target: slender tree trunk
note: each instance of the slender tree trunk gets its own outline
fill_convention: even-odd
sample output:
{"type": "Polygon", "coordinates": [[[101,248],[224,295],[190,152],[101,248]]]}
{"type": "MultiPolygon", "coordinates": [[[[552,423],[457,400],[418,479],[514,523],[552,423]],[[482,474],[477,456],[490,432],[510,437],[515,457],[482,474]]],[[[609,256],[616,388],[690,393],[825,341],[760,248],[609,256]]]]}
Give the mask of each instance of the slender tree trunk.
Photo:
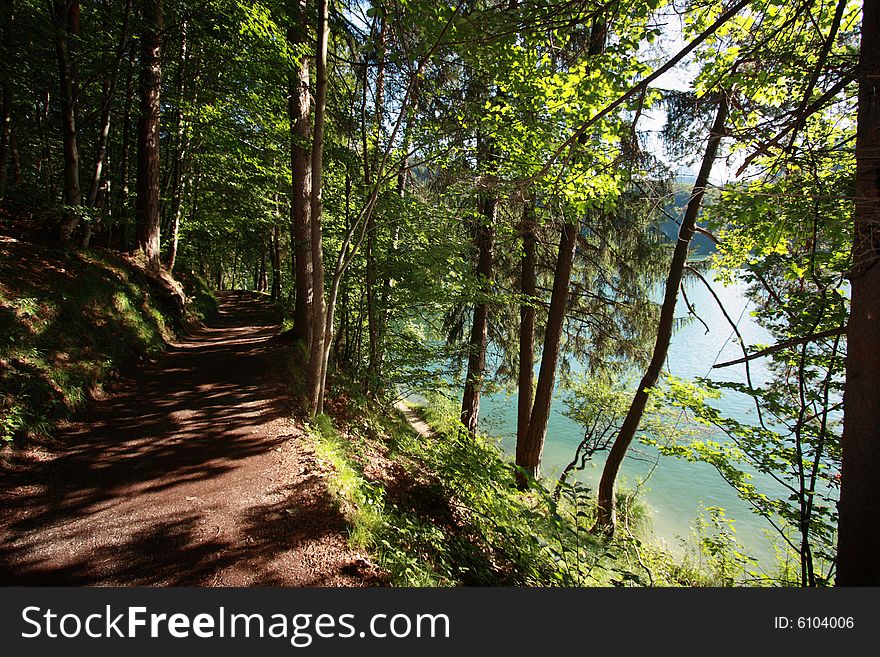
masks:
{"type": "Polygon", "coordinates": [[[176,85],[176,107],[174,115],[174,147],[169,149],[170,168],[168,184],[168,196],[171,202],[167,210],[166,226],[170,236],[166,258],[166,266],[170,272],[173,268],[177,254],[183,200],[187,186],[189,150],[189,130],[188,119],[183,112],[183,102],[188,90],[187,80],[191,78],[189,63],[190,58],[189,45],[187,37],[188,23],[185,19],[181,25],[181,39],[178,57],[178,65],[176,85]]]}
{"type": "Polygon", "coordinates": [[[108,74],[102,83],[101,114],[96,157],[92,177],[90,182],[87,203],[88,207],[94,207],[97,199],[101,178],[106,161],[111,118],[111,101],[113,93],[112,74],[108,74]]]}
{"type": "Polygon", "coordinates": [[[271,250],[272,280],[270,297],[272,301],[280,301],[281,295],[281,286],[282,282],[280,242],[281,238],[280,228],[277,222],[273,227],[272,231],[271,250]]]}
{"type": "MultiPolygon", "coordinates": [[[[543,345],[541,364],[532,408],[524,441],[517,446],[517,463],[528,477],[538,477],[540,468],[555,381],[555,377],[569,294],[569,288],[579,225],[572,223],[565,223],[562,229],[543,345]]],[[[527,477],[520,475],[517,481],[521,487],[527,483],[527,477]]]]}
{"type": "Polygon", "coordinates": [[[15,133],[13,131],[10,137],[11,160],[13,171],[13,187],[17,187],[21,185],[23,178],[22,179],[21,160],[15,133]]]}
{"type": "Polygon", "coordinates": [[[495,225],[497,218],[498,199],[493,195],[485,195],[480,202],[480,224],[474,228],[474,241],[478,251],[476,274],[480,282],[480,297],[474,307],[471,331],[468,347],[468,366],[461,408],[461,422],[471,434],[475,434],[478,428],[481,394],[486,365],[486,353],[488,342],[488,329],[490,309],[488,297],[491,293],[494,261],[495,225]]]}
{"type": "Polygon", "coordinates": [[[851,274],[851,309],[847,332],[846,386],[844,397],[844,421],[842,441],[842,463],[836,584],[843,586],[880,586],[880,524],[877,513],[880,508],[880,434],[880,278],[880,230],[880,159],[880,96],[880,0],[864,0],[859,76],[859,99],[856,150],[856,200],[854,216],[853,266],[851,274]]]}
{"type": "MultiPolygon", "coordinates": [[[[400,221],[395,221],[392,230],[388,259],[389,264],[386,268],[385,275],[382,282],[382,291],[380,307],[381,311],[379,325],[379,345],[383,344],[389,320],[390,305],[392,286],[392,280],[390,272],[397,258],[400,238],[400,221]]],[[[408,155],[411,144],[411,131],[414,112],[410,109],[407,116],[402,145],[401,149],[403,154],[397,176],[396,191],[399,198],[405,199],[409,172],[409,159],[408,155]]],[[[384,349],[380,349],[378,356],[380,372],[384,358],[384,349]]],[[[412,106],[416,104],[415,100],[417,92],[414,88],[412,106]]]]}
{"type": "MultiPolygon", "coordinates": [[[[520,291],[523,298],[520,310],[521,319],[519,341],[518,406],[516,464],[522,466],[527,460],[527,435],[530,422],[533,400],[534,370],[534,346],[536,327],[536,309],[533,302],[537,294],[536,285],[536,227],[534,203],[532,199],[525,199],[523,210],[522,226],[523,254],[521,261],[520,291]]],[[[517,484],[520,489],[526,489],[528,480],[521,471],[517,471],[517,484]]]]}
{"type": "MultiPolygon", "coordinates": [[[[112,102],[115,91],[116,82],[119,66],[124,56],[127,43],[131,5],[131,0],[126,1],[119,45],[109,71],[104,77],[102,84],[100,127],[94,167],[88,193],[87,202],[88,207],[93,209],[97,207],[98,196],[102,183],[102,178],[107,161],[112,111],[112,102]]],[[[82,248],[88,248],[92,233],[92,221],[87,219],[85,223],[82,244],[82,248]]]]}
{"type": "Polygon", "coordinates": [[[312,417],[323,412],[324,391],[326,371],[325,343],[329,342],[327,332],[332,333],[332,320],[327,322],[327,310],[324,298],[324,269],[322,243],[322,190],[324,126],[327,90],[327,66],[329,33],[328,12],[328,0],[319,0],[316,64],[315,103],[315,120],[311,164],[312,177],[310,226],[313,282],[313,293],[310,356],[308,365],[306,386],[309,402],[309,412],[312,417]]]}
{"type": "Polygon", "coordinates": [[[137,248],[145,254],[149,267],[158,269],[160,262],[160,227],[159,204],[160,199],[159,142],[161,67],[160,54],[163,25],[163,13],[162,0],[143,0],[143,10],[144,32],[141,36],[142,43],[140,77],[140,114],[138,120],[138,163],[136,217],[137,221],[136,234],[137,248]]]}
{"type": "Polygon", "coordinates": [[[65,209],[62,214],[62,218],[56,229],[56,236],[62,241],[69,240],[79,221],[79,214],[77,208],[81,207],[82,195],[79,177],[80,155],[78,141],[78,68],[77,63],[80,14],[80,6],[78,0],[56,0],[53,4],[53,23],[55,31],[55,43],[59,69],[62,137],[64,156],[64,201],[65,209]]]}
{"type": "Polygon", "coordinates": [[[598,491],[596,529],[612,535],[615,527],[614,506],[614,485],[622,462],[641,421],[650,390],[656,384],[666,357],[672,333],[675,308],[691,241],[705,190],[723,133],[728,107],[726,95],[722,94],[709,138],[707,147],[679,232],[666,282],[664,299],[661,308],[656,340],[651,360],[634,396],[624,421],[606,460],[598,491]]]}
{"type": "MultiPolygon", "coordinates": [[[[367,305],[369,344],[369,366],[370,378],[377,382],[381,380],[379,311],[376,300],[376,261],[375,254],[376,234],[375,213],[371,212],[368,218],[366,252],[366,270],[365,283],[367,295],[367,305]]],[[[379,16],[380,26],[378,41],[379,49],[376,80],[374,121],[375,129],[375,149],[379,152],[383,112],[385,65],[384,49],[386,40],[387,23],[383,16],[379,16]]],[[[371,169],[368,164],[370,157],[365,139],[364,159],[367,172],[371,169]]],[[[366,89],[368,78],[365,66],[364,84],[366,89]]],[[[370,187],[369,176],[366,181],[366,187],[370,187]]]]}
{"type": "Polygon", "coordinates": [[[265,238],[261,240],[261,255],[259,281],[259,292],[267,292],[269,288],[269,268],[271,263],[272,241],[272,237],[271,233],[267,231],[265,238]]]}
{"type": "MultiPolygon", "coordinates": [[[[46,90],[35,105],[35,112],[37,119],[37,130],[41,147],[41,151],[36,170],[37,174],[34,178],[32,187],[35,200],[38,193],[38,183],[42,183],[44,198],[56,198],[56,193],[54,184],[55,176],[52,170],[52,147],[50,143],[49,129],[51,129],[50,122],[51,92],[46,90]]],[[[15,134],[12,139],[15,140],[15,134]]]]}
{"type": "MultiPolygon", "coordinates": [[[[562,228],[550,304],[543,345],[541,363],[531,411],[528,411],[527,400],[520,400],[518,423],[516,462],[520,469],[517,473],[517,486],[522,489],[528,485],[529,478],[537,478],[540,470],[555,381],[557,364],[569,297],[569,288],[579,226],[575,223],[565,223],[562,228]]],[[[607,35],[607,26],[603,16],[597,16],[592,23],[588,53],[591,57],[604,52],[607,35]]],[[[520,396],[525,384],[531,385],[531,373],[524,372],[521,365],[520,374],[520,396]]],[[[523,320],[524,330],[534,331],[534,314],[528,322],[523,320]]],[[[524,350],[531,350],[533,346],[524,344],[527,336],[522,336],[520,346],[522,359],[524,350]]],[[[526,353],[525,357],[528,364],[532,362],[532,353],[526,353]]],[[[534,240],[534,234],[529,239],[534,240]]]]}
{"type": "MultiPolygon", "coordinates": [[[[289,76],[288,116],[290,125],[291,143],[292,200],[291,205],[291,248],[293,257],[294,293],[294,304],[292,336],[306,342],[310,341],[311,331],[313,295],[313,280],[310,219],[312,182],[310,141],[311,137],[309,79],[309,57],[303,56],[296,72],[289,76]]],[[[291,18],[291,25],[288,30],[288,42],[294,46],[302,46],[307,40],[306,0],[295,0],[295,5],[291,18]]]]}
{"type": "Polygon", "coordinates": [[[172,213],[168,251],[166,258],[166,267],[169,272],[173,271],[178,254],[180,226],[182,217],[183,200],[187,191],[188,186],[187,179],[183,177],[173,199],[172,208],[172,213]]]}
{"type": "Polygon", "coordinates": [[[132,110],[135,94],[133,74],[135,69],[136,51],[132,44],[129,54],[126,77],[126,92],[122,118],[122,133],[119,162],[119,190],[117,200],[116,213],[118,217],[124,218],[124,224],[119,237],[119,246],[121,250],[127,250],[131,247],[128,237],[130,223],[128,211],[128,203],[130,188],[131,136],[132,110]]]}
{"type": "MultiPolygon", "coordinates": [[[[7,73],[0,82],[0,200],[5,199],[8,179],[8,163],[10,154],[12,125],[11,121],[12,99],[12,85],[10,77],[7,73]]],[[[14,32],[15,16],[15,6],[13,0],[9,0],[0,16],[3,22],[0,37],[0,54],[5,62],[12,62],[14,50],[12,41],[14,32]]]]}

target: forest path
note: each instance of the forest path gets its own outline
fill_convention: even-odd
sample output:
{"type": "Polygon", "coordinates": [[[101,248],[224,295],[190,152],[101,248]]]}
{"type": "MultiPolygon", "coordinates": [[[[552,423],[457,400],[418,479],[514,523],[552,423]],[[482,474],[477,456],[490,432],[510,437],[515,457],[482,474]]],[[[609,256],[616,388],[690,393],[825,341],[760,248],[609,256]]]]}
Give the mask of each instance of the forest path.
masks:
{"type": "Polygon", "coordinates": [[[50,585],[361,586],[382,583],[369,563],[347,546],[345,522],[332,503],[322,471],[298,426],[292,422],[284,366],[290,346],[277,338],[278,316],[258,295],[242,292],[222,292],[219,315],[208,325],[170,347],[160,361],[141,369],[58,434],[60,449],[24,471],[0,474],[0,584],[50,585]]]}

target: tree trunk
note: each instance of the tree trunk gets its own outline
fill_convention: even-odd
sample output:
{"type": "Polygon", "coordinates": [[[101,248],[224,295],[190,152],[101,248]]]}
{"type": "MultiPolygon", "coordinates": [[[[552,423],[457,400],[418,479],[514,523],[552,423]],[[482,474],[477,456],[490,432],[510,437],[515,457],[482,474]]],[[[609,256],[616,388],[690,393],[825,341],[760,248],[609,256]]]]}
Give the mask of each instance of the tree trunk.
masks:
{"type": "MultiPolygon", "coordinates": [[[[267,245],[266,240],[264,237],[261,241],[261,255],[259,269],[258,291],[265,292],[268,290],[268,278],[267,255],[267,245]]],[[[271,234],[266,234],[269,239],[268,249],[271,250],[271,234]]]]}
{"type": "MultiPolygon", "coordinates": [[[[177,255],[183,200],[187,186],[189,151],[189,127],[188,118],[184,116],[182,106],[189,87],[186,81],[192,78],[188,64],[190,59],[189,46],[187,36],[188,24],[185,19],[181,25],[181,41],[178,56],[178,65],[176,87],[176,102],[174,136],[174,147],[169,150],[170,167],[168,193],[171,203],[167,211],[166,226],[170,236],[166,258],[166,266],[170,272],[173,268],[177,255]]],[[[198,87],[197,77],[194,84],[198,87]]]]}
{"type": "MultiPolygon", "coordinates": [[[[309,343],[311,333],[311,312],[313,301],[313,284],[310,219],[311,211],[311,191],[312,185],[310,140],[311,136],[309,81],[309,58],[303,55],[296,73],[289,76],[288,116],[290,125],[291,143],[292,200],[291,205],[291,248],[293,257],[294,301],[292,336],[309,343]]],[[[295,16],[291,16],[291,25],[288,30],[288,42],[294,46],[302,46],[307,40],[306,0],[296,0],[295,16]]]]}
{"type": "Polygon", "coordinates": [[[880,83],[880,0],[864,0],[859,76],[859,99],[856,150],[856,199],[854,215],[853,267],[851,274],[851,309],[847,332],[846,384],[844,398],[844,417],[836,584],[843,586],[880,586],[880,525],[877,515],[880,504],[880,434],[880,311],[880,232],[880,161],[876,158],[880,149],[880,101],[877,90],[880,83]]]}
{"type": "Polygon", "coordinates": [[[135,93],[133,75],[136,59],[136,52],[133,44],[130,48],[127,68],[126,87],[126,93],[122,119],[122,135],[119,158],[119,190],[117,200],[117,216],[124,219],[124,228],[120,231],[119,242],[119,250],[127,250],[131,247],[128,239],[129,215],[127,210],[130,188],[131,133],[132,111],[135,93]]]}
{"type": "Polygon", "coordinates": [[[281,235],[279,226],[276,222],[272,229],[271,250],[272,280],[270,297],[273,302],[280,301],[281,295],[281,285],[282,281],[280,244],[281,235]]]}
{"type": "MultiPolygon", "coordinates": [[[[387,256],[388,262],[382,283],[381,310],[379,325],[379,344],[383,343],[389,321],[390,304],[392,287],[393,282],[390,273],[393,268],[398,255],[400,236],[400,222],[395,220],[391,233],[391,239],[387,256]]],[[[396,192],[399,198],[405,199],[409,173],[409,152],[411,145],[411,135],[414,114],[412,109],[416,104],[416,89],[414,88],[410,110],[408,111],[401,149],[402,153],[401,162],[397,173],[396,192]]],[[[381,372],[382,363],[384,356],[383,350],[379,352],[379,367],[381,372]]]]}
{"type": "Polygon", "coordinates": [[[309,403],[309,414],[313,417],[323,412],[323,404],[326,369],[325,345],[328,340],[327,332],[332,332],[332,326],[326,326],[327,315],[324,297],[324,269],[322,243],[322,189],[324,126],[327,90],[327,67],[329,28],[328,19],[328,0],[319,0],[316,64],[315,105],[315,120],[311,162],[312,181],[310,226],[313,284],[313,293],[310,356],[308,365],[306,387],[309,403]]]}
{"type": "Polygon", "coordinates": [[[142,46],[140,68],[140,114],[138,118],[138,160],[136,214],[136,247],[145,254],[149,267],[158,269],[160,262],[160,226],[159,205],[160,187],[159,156],[160,91],[161,75],[160,50],[163,27],[163,13],[162,0],[143,0],[143,12],[144,32],[141,36],[142,46]]]}
{"type": "MultiPolygon", "coordinates": [[[[557,364],[568,302],[569,289],[579,225],[566,223],[562,228],[547,323],[545,332],[540,370],[531,411],[528,410],[528,400],[532,395],[529,387],[527,399],[519,399],[516,463],[520,468],[517,472],[517,484],[520,489],[527,487],[529,478],[537,478],[539,474],[553,394],[557,364]]],[[[597,15],[592,24],[588,54],[594,56],[604,52],[607,33],[605,18],[597,15]]],[[[533,360],[532,343],[526,344],[527,335],[520,338],[520,358],[524,357],[531,369],[533,360]]],[[[519,395],[523,396],[523,386],[531,385],[532,373],[524,371],[521,363],[519,395]]],[[[523,331],[531,331],[533,340],[535,318],[533,309],[528,322],[523,314],[523,331]]],[[[534,291],[534,233],[529,238],[531,242],[531,286],[534,291]]],[[[535,229],[533,216],[531,230],[535,229]]]]}
{"type": "Polygon", "coordinates": [[[722,94],[704,157],[683,218],[666,282],[664,299],[661,308],[656,340],[651,360],[634,396],[624,421],[606,460],[598,491],[596,529],[612,535],[614,529],[614,485],[624,457],[640,423],[647,402],[650,389],[656,384],[666,357],[672,333],[675,308],[691,241],[705,190],[722,136],[728,108],[726,94],[722,94]]]}
{"type": "MultiPolygon", "coordinates": [[[[11,121],[12,87],[9,74],[2,76],[2,82],[0,82],[0,201],[5,200],[8,178],[8,165],[11,143],[11,121]]],[[[13,28],[15,20],[13,0],[9,0],[0,16],[3,22],[2,27],[2,36],[0,36],[0,54],[5,62],[12,62],[14,50],[12,42],[14,32],[13,28]]]]}
{"type": "Polygon", "coordinates": [[[480,224],[474,228],[474,241],[478,251],[476,274],[480,282],[480,297],[474,307],[471,331],[468,348],[468,366],[461,408],[461,422],[471,434],[475,434],[478,427],[481,394],[486,364],[486,351],[488,342],[489,306],[488,296],[492,293],[492,284],[495,234],[494,229],[497,217],[498,198],[487,194],[481,199],[480,224]]]}
{"type": "Polygon", "coordinates": [[[166,267],[169,272],[173,271],[175,265],[178,252],[180,227],[182,216],[183,199],[188,186],[185,177],[180,183],[173,199],[172,208],[172,213],[168,251],[166,258],[166,267]]]}
{"type": "Polygon", "coordinates": [[[574,223],[565,223],[562,228],[543,346],[541,362],[534,400],[524,441],[517,445],[517,464],[528,476],[519,475],[518,482],[521,487],[527,484],[527,477],[537,478],[540,468],[555,381],[556,370],[569,295],[569,287],[579,226],[574,223]]]}
{"type": "MultiPolygon", "coordinates": [[[[110,135],[112,102],[115,91],[116,82],[119,66],[125,53],[128,37],[129,22],[131,7],[131,0],[127,0],[125,7],[119,45],[109,71],[104,77],[102,85],[100,126],[96,151],[95,164],[88,192],[87,203],[88,207],[93,209],[97,207],[98,196],[107,162],[109,135],[110,135]]],[[[91,220],[86,220],[82,242],[82,248],[88,248],[92,232],[91,220]]]]}
{"type": "Polygon", "coordinates": [[[80,9],[78,0],[55,0],[53,6],[53,24],[55,32],[55,43],[59,69],[62,137],[64,156],[64,208],[61,220],[56,229],[56,236],[62,241],[69,240],[79,221],[78,209],[81,205],[82,197],[79,176],[80,156],[78,142],[78,77],[77,56],[79,33],[80,9]]]}
{"type": "MultiPolygon", "coordinates": [[[[520,289],[523,299],[520,309],[521,319],[519,341],[518,408],[517,431],[516,464],[522,466],[527,460],[526,455],[527,435],[530,422],[533,400],[534,368],[534,344],[536,328],[536,309],[532,301],[537,296],[536,283],[536,227],[534,201],[526,198],[523,209],[522,225],[523,255],[521,261],[521,270],[520,289]]],[[[517,485],[521,490],[527,487],[527,478],[521,471],[517,471],[517,485]]]]}
{"type": "MultiPolygon", "coordinates": [[[[380,311],[377,307],[376,282],[377,277],[375,252],[376,236],[375,214],[371,212],[368,219],[367,231],[365,284],[366,288],[369,343],[369,367],[370,379],[377,383],[381,380],[381,357],[379,317],[380,311]]],[[[375,127],[375,149],[379,151],[383,111],[385,64],[384,50],[386,41],[387,23],[384,16],[379,15],[380,25],[378,40],[378,58],[375,97],[374,123],[375,127]]],[[[365,173],[370,173],[368,143],[364,140],[365,173]]],[[[365,92],[368,81],[367,69],[365,65],[364,85],[365,92]]],[[[368,189],[371,182],[368,174],[365,180],[368,189]]]]}

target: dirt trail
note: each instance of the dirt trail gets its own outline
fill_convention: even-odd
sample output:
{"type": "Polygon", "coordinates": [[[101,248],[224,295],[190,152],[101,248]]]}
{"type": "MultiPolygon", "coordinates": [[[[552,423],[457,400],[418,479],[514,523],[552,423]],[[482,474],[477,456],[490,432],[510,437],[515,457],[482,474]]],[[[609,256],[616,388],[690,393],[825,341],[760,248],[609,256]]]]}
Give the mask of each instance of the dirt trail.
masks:
{"type": "Polygon", "coordinates": [[[346,545],[344,520],[334,508],[324,484],[324,473],[291,420],[283,374],[287,345],[277,339],[277,316],[255,294],[224,292],[219,315],[210,325],[171,347],[161,361],[138,372],[58,435],[64,448],[25,472],[0,474],[0,584],[52,585],[361,586],[381,583],[370,564],[346,545]]]}

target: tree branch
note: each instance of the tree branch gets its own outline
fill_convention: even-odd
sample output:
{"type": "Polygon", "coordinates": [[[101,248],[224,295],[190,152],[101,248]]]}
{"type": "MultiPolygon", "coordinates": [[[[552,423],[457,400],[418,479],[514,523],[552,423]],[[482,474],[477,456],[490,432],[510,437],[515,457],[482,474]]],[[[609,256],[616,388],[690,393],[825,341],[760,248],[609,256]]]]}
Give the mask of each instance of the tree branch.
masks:
{"type": "Polygon", "coordinates": [[[720,363],[713,365],[713,368],[722,368],[743,363],[772,354],[785,349],[806,343],[819,340],[826,338],[839,336],[846,332],[846,326],[837,327],[837,328],[784,341],[748,355],[742,358],[720,363]]]}

